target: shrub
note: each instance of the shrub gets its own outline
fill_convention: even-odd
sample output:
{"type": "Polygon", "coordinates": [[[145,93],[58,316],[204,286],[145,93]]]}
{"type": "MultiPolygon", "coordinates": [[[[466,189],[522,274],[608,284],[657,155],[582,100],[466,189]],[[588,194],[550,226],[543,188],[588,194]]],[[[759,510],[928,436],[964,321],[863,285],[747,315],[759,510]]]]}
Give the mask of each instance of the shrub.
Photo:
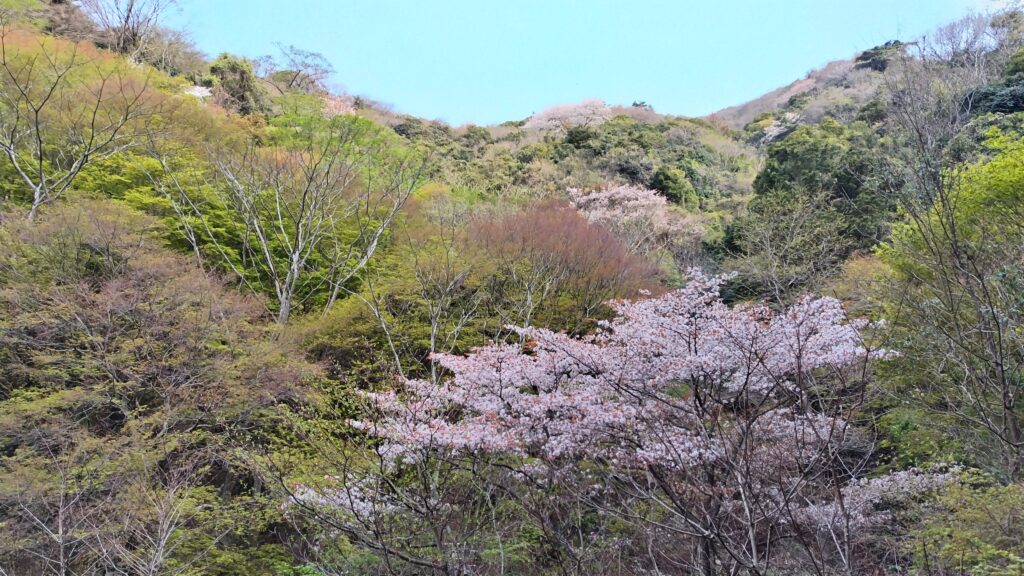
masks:
{"type": "Polygon", "coordinates": [[[264,93],[259,84],[251,64],[248,60],[225,53],[210,65],[210,72],[217,80],[217,93],[219,102],[226,107],[243,115],[261,113],[265,111],[264,93]]]}
{"type": "Polygon", "coordinates": [[[685,174],[679,169],[667,166],[661,166],[656,170],[652,179],[652,187],[657,190],[670,201],[693,209],[699,207],[699,200],[693,186],[685,174]]]}

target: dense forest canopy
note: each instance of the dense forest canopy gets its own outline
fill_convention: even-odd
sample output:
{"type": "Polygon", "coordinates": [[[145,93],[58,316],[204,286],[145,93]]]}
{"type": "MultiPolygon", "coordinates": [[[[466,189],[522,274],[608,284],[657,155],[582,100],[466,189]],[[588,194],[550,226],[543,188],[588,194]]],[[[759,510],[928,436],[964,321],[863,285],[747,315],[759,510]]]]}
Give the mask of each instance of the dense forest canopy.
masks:
{"type": "Polygon", "coordinates": [[[454,126],[400,114],[374,101],[328,90],[332,66],[322,55],[288,44],[263,59],[203,54],[163,21],[171,0],[0,0],[0,576],[627,574],[775,575],[910,574],[1010,576],[1024,569],[1024,13],[1015,9],[963,18],[919,39],[896,39],[810,74],[803,81],[705,119],[663,115],[642,101],[620,106],[590,99],[494,126],[454,126]]]}

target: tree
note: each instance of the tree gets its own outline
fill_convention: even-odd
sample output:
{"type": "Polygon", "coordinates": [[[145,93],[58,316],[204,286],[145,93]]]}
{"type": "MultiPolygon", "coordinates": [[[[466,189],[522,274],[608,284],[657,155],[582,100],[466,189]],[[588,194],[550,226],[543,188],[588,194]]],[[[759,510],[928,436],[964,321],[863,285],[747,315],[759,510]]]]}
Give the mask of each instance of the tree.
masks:
{"type": "MultiPolygon", "coordinates": [[[[914,405],[964,423],[962,440],[979,463],[1003,480],[1019,480],[1024,472],[1024,439],[1018,402],[1020,392],[1019,289],[1019,197],[1014,190],[1019,186],[1021,150],[998,137],[993,143],[994,160],[968,166],[978,147],[965,146],[961,134],[973,116],[978,89],[998,80],[1023,40],[1016,11],[993,17],[969,17],[939,30],[889,66],[885,74],[892,145],[886,157],[892,171],[898,173],[901,186],[889,191],[904,216],[881,253],[893,271],[892,290],[887,296],[887,314],[906,341],[905,358],[915,360],[913,374],[927,373],[931,379],[908,378],[917,389],[914,405]]],[[[905,402],[899,382],[893,382],[905,402]]]]}
{"type": "MultiPolygon", "coordinates": [[[[201,475],[209,469],[207,463],[213,457],[197,449],[196,454],[187,455],[164,453],[164,464],[150,462],[147,454],[132,454],[120,478],[110,483],[116,487],[117,495],[107,510],[104,525],[94,544],[106,564],[124,569],[126,573],[141,576],[183,576],[189,574],[195,565],[202,561],[204,553],[182,558],[179,549],[189,541],[189,529],[200,520],[202,499],[195,496],[200,490],[201,475]]],[[[215,545],[226,532],[213,534],[210,540],[215,545]]]]}
{"type": "Polygon", "coordinates": [[[1024,282],[1024,231],[1019,223],[1024,216],[1024,148],[1013,139],[1001,138],[989,143],[997,148],[995,158],[972,165],[948,181],[931,209],[908,214],[907,219],[894,227],[892,238],[880,252],[890,271],[891,290],[887,297],[887,317],[893,321],[905,343],[905,355],[895,363],[909,374],[920,374],[921,378],[908,378],[919,391],[913,397],[929,412],[937,412],[962,425],[963,441],[981,446],[971,451],[977,463],[1004,480],[1019,480],[1024,474],[1024,414],[1020,406],[1024,368],[1024,343],[1018,327],[1024,321],[1021,295],[1024,282]]]}
{"type": "Polygon", "coordinates": [[[890,40],[881,45],[869,49],[859,54],[855,59],[855,68],[867,68],[879,72],[884,72],[888,66],[890,60],[904,49],[904,43],[898,40],[890,40]]]}
{"type": "MultiPolygon", "coordinates": [[[[276,147],[263,147],[251,139],[232,145],[209,147],[208,158],[213,170],[212,176],[193,170],[191,183],[172,176],[163,186],[164,192],[180,209],[178,214],[199,224],[184,223],[197,233],[196,241],[213,246],[222,263],[255,293],[269,292],[276,299],[278,323],[286,323],[294,309],[312,299],[328,310],[374,255],[386,231],[420,181],[426,163],[420,155],[389,149],[387,144],[365,119],[338,117],[316,126],[323,119],[305,120],[292,140],[276,147]],[[211,231],[209,220],[212,210],[228,210],[240,225],[238,245],[227,245],[211,231]],[[203,197],[201,190],[207,190],[213,197],[203,197]]],[[[165,160],[166,175],[173,173],[165,160]]]]}
{"type": "Polygon", "coordinates": [[[223,53],[210,66],[210,73],[217,79],[216,92],[218,100],[227,108],[235,111],[244,116],[252,115],[263,112],[265,108],[264,95],[254,71],[251,63],[246,59],[223,53]]]}
{"type": "Polygon", "coordinates": [[[103,466],[107,464],[103,455],[70,440],[55,438],[53,444],[40,453],[28,455],[24,448],[0,464],[0,475],[4,480],[0,495],[0,514],[9,539],[0,545],[0,573],[7,574],[4,564],[15,574],[30,570],[34,573],[56,576],[69,576],[77,573],[77,568],[97,563],[97,558],[91,548],[92,540],[102,529],[98,527],[101,512],[110,497],[102,491],[103,466]]]}
{"type": "Polygon", "coordinates": [[[667,166],[661,166],[655,171],[652,181],[652,187],[662,193],[669,201],[695,209],[699,209],[699,202],[693,187],[685,175],[681,170],[667,166]]]}
{"type": "Polygon", "coordinates": [[[296,89],[308,93],[315,93],[326,92],[324,83],[334,71],[333,67],[327,59],[320,53],[303,50],[292,45],[286,45],[275,43],[284,61],[280,64],[276,64],[271,68],[280,68],[269,70],[266,76],[284,85],[281,91],[296,89]]]}
{"type": "Polygon", "coordinates": [[[524,127],[528,129],[545,130],[566,130],[575,126],[593,126],[601,123],[612,117],[611,110],[603,100],[586,100],[578,103],[558,105],[546,109],[530,117],[524,127]]]}
{"type": "Polygon", "coordinates": [[[298,383],[319,372],[281,340],[273,340],[260,303],[164,248],[156,221],[115,202],[81,199],[58,204],[34,221],[6,220],[0,232],[0,520],[0,574],[178,574],[211,572],[203,558],[233,544],[222,538],[228,524],[233,534],[243,534],[259,515],[274,514],[272,504],[232,518],[234,506],[246,495],[232,485],[243,482],[247,474],[233,459],[228,439],[260,425],[259,414],[298,390],[298,383]],[[231,506],[216,496],[221,489],[237,493],[231,506]]]}
{"type": "MultiPolygon", "coordinates": [[[[803,554],[816,563],[838,562],[848,570],[869,558],[858,556],[856,536],[815,539],[818,503],[834,502],[838,490],[861,470],[864,463],[850,458],[859,440],[846,418],[862,398],[865,361],[885,353],[867,348],[859,334],[864,322],[848,322],[837,300],[807,297],[778,315],[759,307],[728,308],[718,297],[718,288],[726,279],[693,273],[688,287],[657,298],[612,303],[618,315],[594,335],[578,338],[537,328],[520,328],[525,345],[491,344],[464,356],[438,355],[438,360],[454,377],[444,382],[406,380],[401,390],[367,394],[377,415],[352,424],[384,442],[379,452],[396,474],[427,460],[467,458],[466,470],[493,468],[508,470],[502,490],[513,494],[550,476],[587,508],[614,514],[641,527],[654,551],[648,570],[663,564],[706,574],[746,572],[763,575],[803,554]]],[[[372,514],[393,497],[387,484],[356,502],[344,499],[345,488],[325,483],[306,496],[358,514],[372,514]]],[[[870,516],[883,498],[874,497],[851,509],[849,520],[870,516]]],[[[540,504],[539,517],[555,511],[540,504]]]]}
{"type": "Polygon", "coordinates": [[[665,253],[671,256],[673,265],[685,265],[694,263],[704,229],[696,219],[681,216],[671,210],[664,196],[653,190],[631,185],[607,185],[600,189],[587,191],[574,188],[567,189],[572,202],[589,221],[605,227],[611,231],[625,244],[629,251],[653,258],[665,253]]]}
{"type": "Polygon", "coordinates": [[[744,292],[779,303],[787,303],[808,289],[814,287],[837,271],[843,255],[847,252],[850,242],[843,234],[845,219],[825,192],[812,193],[800,190],[759,195],[752,200],[747,214],[737,219],[731,229],[736,250],[723,264],[725,268],[738,272],[736,283],[744,292]]]}
{"type": "Polygon", "coordinates": [[[176,4],[176,0],[79,0],[78,4],[91,19],[100,27],[101,45],[138,63],[154,41],[161,34],[160,21],[166,12],[176,4]]]}
{"type": "Polygon", "coordinates": [[[888,224],[893,218],[895,203],[887,191],[899,186],[899,181],[882,154],[883,142],[866,124],[858,121],[844,126],[828,117],[818,124],[801,126],[783,139],[769,146],[764,167],[754,180],[755,194],[766,195],[783,190],[800,191],[811,196],[824,192],[831,198],[831,203],[843,216],[845,226],[841,233],[856,247],[867,248],[883,239],[888,231],[888,224]]]}
{"type": "Polygon", "coordinates": [[[330,363],[340,378],[369,387],[391,384],[391,376],[441,378],[443,371],[434,359],[436,353],[463,353],[490,340],[515,337],[506,326],[530,320],[576,332],[586,331],[609,312],[603,303],[610,298],[634,296],[642,289],[659,289],[658,271],[641,256],[629,253],[618,239],[565,204],[541,203],[508,213],[492,214],[436,186],[425,186],[407,205],[389,238],[388,249],[361,279],[360,288],[333,312],[313,324],[315,357],[330,363]]]}
{"type": "Polygon", "coordinates": [[[471,225],[468,235],[471,246],[481,257],[478,261],[487,271],[486,289],[491,299],[492,312],[500,318],[502,326],[541,322],[574,331],[589,327],[603,303],[610,298],[634,295],[640,290],[656,287],[657,271],[645,258],[632,252],[630,248],[601,224],[590,221],[570,206],[554,202],[541,202],[522,210],[491,219],[480,219],[471,225]]]}
{"type": "MultiPolygon", "coordinates": [[[[436,353],[453,351],[462,347],[463,340],[471,330],[469,326],[482,311],[484,296],[478,286],[469,284],[474,264],[464,256],[466,245],[466,231],[462,224],[468,216],[468,208],[454,199],[439,195],[417,203],[410,212],[410,217],[405,226],[407,253],[402,255],[412,257],[411,276],[415,278],[414,288],[419,302],[426,313],[425,319],[429,329],[425,354],[430,366],[430,378],[436,381],[440,378],[439,368],[432,358],[436,353]]],[[[375,314],[386,329],[382,303],[375,299],[372,306],[375,314]]],[[[398,374],[406,374],[396,352],[393,348],[398,374]]],[[[395,317],[410,314],[408,310],[394,310],[391,315],[395,317]]]]}
{"type": "Polygon", "coordinates": [[[149,77],[130,70],[121,62],[99,53],[82,44],[55,39],[42,39],[8,27],[4,22],[0,35],[0,148],[31,193],[31,206],[26,217],[33,220],[41,207],[59,198],[70,188],[79,174],[89,163],[109,157],[133,145],[149,119],[160,107],[161,99],[149,85],[149,77]]]}
{"type": "Polygon", "coordinates": [[[439,377],[439,367],[430,359],[433,353],[461,350],[484,341],[487,328],[500,329],[500,320],[489,317],[492,303],[480,262],[474,259],[465,224],[471,217],[469,207],[443,190],[426,185],[407,205],[392,235],[387,252],[362,279],[361,288],[317,324],[314,350],[318,358],[331,362],[345,380],[369,386],[391,381],[393,374],[439,377]]]}
{"type": "Polygon", "coordinates": [[[1013,20],[1005,17],[970,16],[938,29],[934,34],[916,43],[891,63],[883,77],[889,112],[888,119],[894,133],[886,157],[890,170],[897,175],[898,186],[890,188],[899,207],[912,213],[929,210],[933,202],[942,202],[942,190],[948,188],[949,169],[963,162],[962,150],[953,145],[956,137],[972,118],[978,89],[999,80],[1007,62],[1020,47],[1024,37],[1016,27],[1006,25],[1013,20]]]}
{"type": "Polygon", "coordinates": [[[141,56],[144,62],[172,76],[182,76],[198,86],[208,81],[209,67],[206,56],[194,45],[185,32],[173,29],[161,28],[155,33],[150,41],[146,50],[141,56]]]}

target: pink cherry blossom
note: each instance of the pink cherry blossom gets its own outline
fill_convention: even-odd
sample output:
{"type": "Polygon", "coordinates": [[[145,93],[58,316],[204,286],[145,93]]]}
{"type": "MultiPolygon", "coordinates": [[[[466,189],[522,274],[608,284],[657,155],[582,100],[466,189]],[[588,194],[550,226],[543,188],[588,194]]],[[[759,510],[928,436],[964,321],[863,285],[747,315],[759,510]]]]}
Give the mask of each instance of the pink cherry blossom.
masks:
{"type": "MultiPolygon", "coordinates": [[[[628,466],[661,465],[676,467],[711,458],[720,451],[721,439],[701,431],[699,398],[713,397],[722,402],[742,396],[759,400],[805,396],[808,374],[814,370],[842,368],[869,355],[862,343],[857,322],[848,322],[840,303],[834,299],[807,297],[780,314],[758,306],[727,307],[718,295],[725,276],[708,277],[693,269],[688,286],[656,298],[611,303],[617,315],[593,335],[580,338],[539,328],[514,328],[528,343],[523,347],[497,342],[465,356],[438,355],[435,360],[452,374],[440,386],[428,381],[406,380],[402,390],[367,395],[381,417],[375,421],[353,423],[388,442],[395,457],[409,457],[420,449],[472,452],[499,452],[557,460],[602,456],[628,466]]],[[[790,428],[804,426],[812,416],[780,408],[770,418],[785,421],[790,428]]],[[[814,425],[828,429],[830,421],[814,425]]]]}
{"type": "Polygon", "coordinates": [[[614,116],[613,111],[603,100],[593,99],[580,102],[553,106],[531,116],[524,126],[528,129],[545,130],[554,130],[565,129],[575,126],[587,126],[601,124],[614,116]]]}
{"type": "MultiPolygon", "coordinates": [[[[913,472],[874,480],[857,480],[865,464],[854,456],[869,441],[851,422],[870,360],[890,353],[869,347],[862,336],[867,322],[848,319],[839,300],[808,295],[782,311],[754,304],[727,305],[720,292],[729,275],[710,276],[691,269],[686,286],[659,296],[609,302],[615,316],[582,338],[538,327],[509,327],[523,344],[496,342],[463,355],[439,354],[434,358],[447,374],[440,381],[406,380],[395,390],[365,394],[372,409],[365,419],[350,423],[370,437],[382,462],[381,477],[448,463],[473,471],[476,486],[496,485],[533,509],[542,525],[561,506],[580,506],[600,516],[614,514],[643,528],[642,537],[683,555],[682,563],[693,568],[703,561],[685,551],[712,549],[729,571],[759,573],[783,553],[779,541],[799,542],[803,552],[856,574],[857,557],[846,553],[846,545],[859,542],[851,527],[865,531],[890,519],[887,505],[903,497],[906,502],[950,480],[947,476],[913,472]]],[[[369,509],[362,499],[347,497],[338,506],[353,518],[369,509]]],[[[433,479],[424,497],[443,491],[447,478],[419,473],[433,479]]],[[[404,513],[422,517],[420,505],[404,513]]],[[[306,497],[328,499],[330,492],[306,497]]]]}

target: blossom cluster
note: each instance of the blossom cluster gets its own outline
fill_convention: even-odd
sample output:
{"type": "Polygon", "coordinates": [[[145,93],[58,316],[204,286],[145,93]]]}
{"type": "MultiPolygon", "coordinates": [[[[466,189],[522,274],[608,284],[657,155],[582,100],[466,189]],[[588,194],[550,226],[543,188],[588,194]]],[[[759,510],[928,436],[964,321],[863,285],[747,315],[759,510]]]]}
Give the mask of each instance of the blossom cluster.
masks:
{"type": "Polygon", "coordinates": [[[351,98],[347,97],[330,94],[326,94],[322,97],[324,109],[323,114],[325,118],[330,119],[342,115],[351,115],[356,113],[354,102],[351,98]]]}
{"type": "Polygon", "coordinates": [[[704,226],[698,217],[673,209],[670,203],[657,191],[633,185],[607,185],[596,190],[567,189],[567,193],[574,206],[592,223],[598,224],[612,232],[634,253],[649,255],[665,250],[677,256],[693,250],[693,246],[698,245],[705,233],[704,226]]]}
{"type": "MultiPolygon", "coordinates": [[[[600,456],[623,466],[682,468],[719,457],[723,452],[722,437],[707,432],[704,399],[711,397],[724,404],[742,396],[749,399],[789,398],[803,395],[804,377],[812,370],[843,367],[870,355],[860,342],[859,323],[848,321],[838,300],[807,297],[780,314],[757,306],[729,307],[718,293],[727,276],[707,276],[692,269],[686,287],[655,298],[610,303],[618,316],[602,324],[597,333],[580,338],[539,328],[515,328],[527,344],[521,346],[495,342],[466,356],[438,355],[435,359],[453,376],[440,384],[417,380],[406,381],[402,390],[368,395],[380,415],[379,419],[352,423],[385,440],[388,453],[395,459],[414,459],[421,450],[507,453],[559,462],[600,456]]],[[[804,446],[817,444],[837,422],[823,416],[803,414],[788,407],[776,410],[757,423],[759,435],[774,435],[804,446]]]]}
{"type": "Polygon", "coordinates": [[[891,520],[893,510],[924,494],[941,488],[957,480],[956,470],[942,471],[912,469],[894,472],[877,478],[864,478],[851,483],[841,489],[841,498],[818,503],[810,503],[797,509],[793,516],[797,523],[819,530],[864,530],[882,525],[891,520]]]}
{"type": "Polygon", "coordinates": [[[365,521],[375,518],[392,509],[394,505],[389,499],[379,485],[370,477],[357,480],[325,476],[323,486],[317,487],[298,485],[294,487],[291,497],[285,504],[285,508],[297,506],[345,511],[357,521],[365,521]]]}
{"type": "Polygon", "coordinates": [[[528,129],[551,130],[565,129],[575,126],[585,126],[599,124],[609,119],[614,115],[612,110],[604,101],[595,99],[576,103],[553,106],[531,116],[524,126],[528,129]]]}
{"type": "Polygon", "coordinates": [[[632,185],[611,185],[597,190],[585,191],[574,188],[567,189],[570,200],[590,222],[598,224],[610,230],[617,236],[634,252],[647,253],[657,248],[678,229],[678,222],[670,215],[668,201],[656,191],[632,185]]]}

